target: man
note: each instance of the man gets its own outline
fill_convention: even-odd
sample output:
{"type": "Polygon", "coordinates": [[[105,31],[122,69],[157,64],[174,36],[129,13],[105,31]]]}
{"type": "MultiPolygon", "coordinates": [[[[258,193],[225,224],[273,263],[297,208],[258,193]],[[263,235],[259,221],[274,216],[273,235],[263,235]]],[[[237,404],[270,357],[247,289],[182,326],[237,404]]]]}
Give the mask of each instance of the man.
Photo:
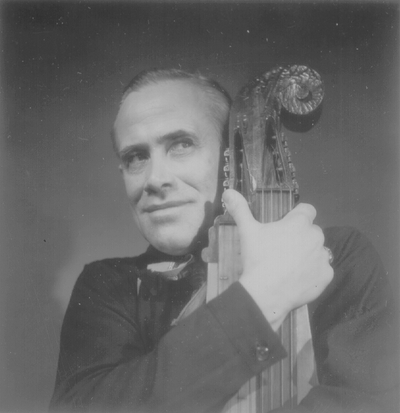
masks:
{"type": "Polygon", "coordinates": [[[193,412],[218,412],[242,384],[286,355],[276,332],[289,311],[305,304],[309,304],[320,385],[313,388],[296,412],[384,412],[395,406],[397,368],[391,356],[394,352],[393,328],[389,326],[392,308],[389,287],[379,259],[369,243],[355,230],[332,228],[323,233],[313,222],[316,212],[311,205],[300,204],[277,223],[261,224],[254,220],[243,197],[232,189],[222,194],[226,206],[238,226],[241,242],[243,273],[239,281],[209,303],[200,305],[183,318],[182,311],[205,281],[205,266],[200,257],[201,250],[207,245],[207,231],[220,209],[221,189],[219,178],[225,126],[229,109],[229,98],[217,84],[202,77],[175,70],[144,72],[131,81],[124,94],[113,132],[114,145],[121,162],[121,170],[136,225],[151,245],[147,253],[135,258],[102,260],[86,266],[75,286],[63,325],[56,387],[51,404],[53,410],[70,411],[193,412]],[[334,272],[329,262],[329,254],[324,244],[334,253],[334,272]]]}

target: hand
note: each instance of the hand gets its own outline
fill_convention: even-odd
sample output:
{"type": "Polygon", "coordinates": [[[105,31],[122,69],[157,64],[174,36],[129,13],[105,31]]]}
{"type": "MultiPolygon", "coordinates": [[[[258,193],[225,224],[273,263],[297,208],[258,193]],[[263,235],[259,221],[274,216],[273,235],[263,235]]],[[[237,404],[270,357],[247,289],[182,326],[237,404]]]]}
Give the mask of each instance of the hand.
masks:
{"type": "Polygon", "coordinates": [[[227,209],[237,224],[241,243],[241,248],[243,272],[239,281],[255,301],[274,330],[278,328],[290,311],[312,301],[318,297],[330,282],[333,276],[333,270],[329,263],[328,252],[323,248],[324,236],[322,230],[313,223],[316,213],[315,208],[307,204],[299,204],[282,219],[272,223],[263,224],[256,221],[253,217],[244,197],[236,191],[230,189],[224,192],[223,197],[227,209]]]}

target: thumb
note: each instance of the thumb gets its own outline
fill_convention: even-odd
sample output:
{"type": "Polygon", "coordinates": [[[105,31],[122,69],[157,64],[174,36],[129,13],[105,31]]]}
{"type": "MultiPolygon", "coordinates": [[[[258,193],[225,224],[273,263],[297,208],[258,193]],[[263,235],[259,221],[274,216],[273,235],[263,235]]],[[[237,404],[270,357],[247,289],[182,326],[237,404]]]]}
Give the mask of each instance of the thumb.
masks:
{"type": "Polygon", "coordinates": [[[251,212],[248,204],[245,198],[240,193],[232,189],[228,189],[223,193],[222,198],[227,210],[234,220],[239,230],[239,233],[242,234],[249,231],[254,221],[255,221],[251,212]]]}
{"type": "Polygon", "coordinates": [[[312,224],[317,214],[316,210],[312,205],[304,203],[299,203],[296,207],[291,210],[283,219],[287,220],[301,215],[311,224],[312,224]]]}

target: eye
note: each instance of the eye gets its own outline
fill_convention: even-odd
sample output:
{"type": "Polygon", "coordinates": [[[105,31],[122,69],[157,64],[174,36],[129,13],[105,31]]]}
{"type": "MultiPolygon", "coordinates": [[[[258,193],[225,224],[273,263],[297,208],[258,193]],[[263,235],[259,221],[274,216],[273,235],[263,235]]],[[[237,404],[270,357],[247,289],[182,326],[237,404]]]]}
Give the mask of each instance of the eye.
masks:
{"type": "Polygon", "coordinates": [[[138,151],[139,152],[134,152],[127,154],[124,156],[123,161],[123,165],[126,170],[130,173],[139,173],[143,169],[147,162],[149,158],[149,156],[146,152],[138,151]]]}
{"type": "Polygon", "coordinates": [[[193,143],[191,140],[187,139],[188,140],[175,141],[177,142],[172,143],[168,151],[175,155],[183,155],[191,151],[192,147],[193,147],[193,143]]]}

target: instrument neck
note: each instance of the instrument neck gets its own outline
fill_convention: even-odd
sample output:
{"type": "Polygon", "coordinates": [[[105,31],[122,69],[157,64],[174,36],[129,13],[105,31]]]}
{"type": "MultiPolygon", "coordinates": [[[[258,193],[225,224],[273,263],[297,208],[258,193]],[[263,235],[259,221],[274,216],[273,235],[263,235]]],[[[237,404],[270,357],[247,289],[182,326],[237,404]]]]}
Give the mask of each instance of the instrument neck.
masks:
{"type": "Polygon", "coordinates": [[[292,190],[286,189],[272,189],[270,190],[258,190],[252,197],[250,201],[250,207],[254,216],[259,222],[266,223],[273,222],[279,220],[293,208],[295,203],[295,196],[292,190]]]}

